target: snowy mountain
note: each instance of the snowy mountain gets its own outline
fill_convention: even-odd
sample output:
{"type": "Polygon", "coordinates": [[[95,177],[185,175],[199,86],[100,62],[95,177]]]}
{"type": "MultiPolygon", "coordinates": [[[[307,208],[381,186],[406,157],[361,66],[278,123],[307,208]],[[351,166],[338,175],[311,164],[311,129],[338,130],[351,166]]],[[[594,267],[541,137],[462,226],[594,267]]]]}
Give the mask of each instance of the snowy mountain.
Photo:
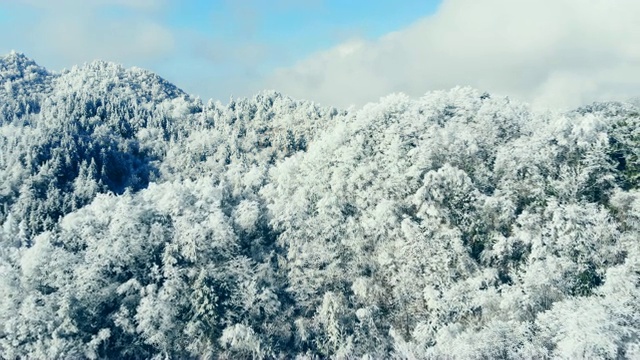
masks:
{"type": "Polygon", "coordinates": [[[203,103],[151,72],[98,61],[60,73],[51,73],[20,53],[0,57],[0,298],[0,358],[364,358],[463,358],[640,358],[640,272],[639,109],[631,103],[598,103],[565,113],[534,113],[525,105],[468,88],[428,93],[418,100],[395,94],[358,110],[342,111],[266,91],[250,99],[203,103]]]}

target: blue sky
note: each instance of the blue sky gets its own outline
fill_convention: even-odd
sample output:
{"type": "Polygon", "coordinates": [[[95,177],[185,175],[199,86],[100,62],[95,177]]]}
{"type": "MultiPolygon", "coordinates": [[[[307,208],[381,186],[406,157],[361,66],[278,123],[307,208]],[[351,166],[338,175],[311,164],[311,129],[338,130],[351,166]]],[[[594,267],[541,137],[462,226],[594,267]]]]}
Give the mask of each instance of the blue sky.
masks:
{"type": "Polygon", "coordinates": [[[317,0],[0,0],[0,52],[7,53],[13,49],[24,53],[50,69],[57,70],[97,59],[150,69],[187,91],[204,99],[212,98],[226,102],[230,96],[245,97],[265,89],[274,89],[290,96],[339,107],[360,106],[393,92],[402,92],[415,98],[429,91],[468,85],[499,96],[508,96],[541,108],[571,108],[594,101],[621,100],[640,96],[640,61],[640,0],[405,0],[401,1],[317,0]]]}
{"type": "Polygon", "coordinates": [[[217,82],[224,90],[211,92],[216,97],[228,97],[225,91],[242,96],[248,95],[243,89],[251,86],[246,83],[262,77],[276,68],[290,66],[316,52],[329,49],[350,38],[374,39],[389,32],[404,28],[415,21],[434,12],[438,5],[437,1],[411,0],[398,2],[384,1],[341,1],[337,0],[269,1],[209,1],[197,0],[176,7],[166,15],[166,21],[172,27],[197,38],[195,48],[181,48],[183,56],[177,64],[196,71],[171,71],[172,63],[166,65],[162,73],[178,82],[181,76],[189,73],[186,84],[196,82],[197,78],[209,80],[215,89],[217,82]]]}
{"type": "Polygon", "coordinates": [[[102,0],[84,1],[62,0],[11,0],[0,2],[0,51],[5,53],[14,50],[22,52],[55,71],[98,58],[151,69],[188,91],[202,97],[228,99],[230,95],[249,96],[250,92],[257,91],[252,84],[276,69],[291,66],[314,53],[332,48],[342,42],[357,39],[371,40],[405,27],[423,17],[435,12],[440,1],[434,0],[377,1],[345,0],[195,0],[191,1],[153,0],[102,0]],[[125,45],[132,32],[141,32],[140,22],[160,29],[152,32],[161,38],[152,41],[162,42],[162,34],[166,34],[166,46],[159,45],[144,51],[137,51],[147,46],[125,45]],[[110,29],[115,26],[119,29],[110,34],[110,29]],[[74,47],[70,42],[77,42],[79,47],[74,47]]]}

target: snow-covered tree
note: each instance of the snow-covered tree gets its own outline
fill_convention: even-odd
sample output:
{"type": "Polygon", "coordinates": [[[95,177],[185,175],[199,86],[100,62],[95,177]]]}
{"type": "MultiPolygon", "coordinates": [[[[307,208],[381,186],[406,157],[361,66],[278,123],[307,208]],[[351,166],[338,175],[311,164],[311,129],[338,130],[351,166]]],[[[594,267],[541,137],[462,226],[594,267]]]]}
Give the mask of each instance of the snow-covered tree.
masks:
{"type": "Polygon", "coordinates": [[[346,359],[411,358],[415,359],[632,358],[640,357],[640,242],[640,224],[638,107],[623,103],[595,104],[564,113],[537,113],[520,103],[464,87],[428,93],[416,100],[396,93],[359,109],[339,110],[269,92],[223,104],[191,97],[150,71],[97,61],[59,73],[51,73],[23,55],[13,53],[0,60],[0,358],[253,358],[346,359]]]}

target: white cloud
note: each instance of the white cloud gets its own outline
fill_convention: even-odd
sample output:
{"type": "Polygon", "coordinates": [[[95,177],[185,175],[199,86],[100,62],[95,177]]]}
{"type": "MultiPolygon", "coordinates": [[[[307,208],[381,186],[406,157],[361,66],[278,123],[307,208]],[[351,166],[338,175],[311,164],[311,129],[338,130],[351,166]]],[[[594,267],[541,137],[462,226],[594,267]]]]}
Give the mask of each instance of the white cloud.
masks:
{"type": "Polygon", "coordinates": [[[622,99],[640,94],[640,20],[640,0],[445,0],[438,11],[406,28],[370,42],[355,40],[314,55],[290,68],[279,69],[261,85],[298,97],[311,99],[327,104],[345,106],[373,101],[389,92],[402,91],[417,97],[428,90],[448,88],[458,85],[469,85],[498,94],[507,95],[530,102],[539,107],[572,107],[595,100],[622,99]]]}
{"type": "Polygon", "coordinates": [[[48,0],[13,0],[14,4],[36,8],[35,23],[21,22],[11,35],[4,34],[20,44],[20,49],[38,61],[49,60],[48,65],[60,65],[79,64],[97,59],[120,62],[130,65],[156,59],[171,53],[175,46],[174,34],[170,29],[157,20],[156,16],[166,4],[166,0],[99,0],[91,1],[69,0],[52,1],[48,0]],[[108,16],[109,10],[114,15],[108,16]]]}
{"type": "Polygon", "coordinates": [[[160,25],[151,21],[130,19],[124,20],[100,21],[91,21],[95,19],[71,19],[61,16],[54,22],[46,22],[39,24],[36,29],[40,31],[44,40],[42,46],[56,52],[71,63],[101,59],[112,61],[119,61],[131,63],[146,58],[152,58],[169,52],[172,48],[174,42],[172,32],[160,25]]]}

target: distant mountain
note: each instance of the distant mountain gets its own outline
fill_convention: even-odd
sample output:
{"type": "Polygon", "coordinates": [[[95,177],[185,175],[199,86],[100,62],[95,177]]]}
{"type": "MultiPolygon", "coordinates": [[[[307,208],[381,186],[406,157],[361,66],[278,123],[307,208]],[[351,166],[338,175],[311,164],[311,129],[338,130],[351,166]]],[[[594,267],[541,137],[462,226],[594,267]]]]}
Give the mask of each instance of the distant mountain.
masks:
{"type": "Polygon", "coordinates": [[[634,102],[597,103],[564,113],[534,113],[525,105],[468,88],[431,92],[416,100],[396,93],[355,111],[326,108],[269,91],[224,105],[213,101],[203,103],[149,71],[99,61],[59,73],[49,72],[21,54],[11,53],[0,60],[0,358],[124,358],[298,358],[410,358],[511,359],[534,358],[639,358],[640,354],[640,111],[634,102]]]}
{"type": "MultiPolygon", "coordinates": [[[[3,101],[5,107],[9,104],[19,105],[26,101],[30,101],[31,106],[29,112],[39,112],[41,104],[46,98],[53,100],[52,94],[59,99],[81,95],[94,98],[131,99],[136,104],[158,104],[167,100],[188,97],[184,92],[155,74],[139,68],[126,69],[119,65],[101,61],[97,61],[59,73],[50,73],[22,54],[14,52],[0,59],[0,97],[3,101]]],[[[27,110],[9,108],[3,112],[5,119],[11,116],[20,116],[27,110]]]]}

